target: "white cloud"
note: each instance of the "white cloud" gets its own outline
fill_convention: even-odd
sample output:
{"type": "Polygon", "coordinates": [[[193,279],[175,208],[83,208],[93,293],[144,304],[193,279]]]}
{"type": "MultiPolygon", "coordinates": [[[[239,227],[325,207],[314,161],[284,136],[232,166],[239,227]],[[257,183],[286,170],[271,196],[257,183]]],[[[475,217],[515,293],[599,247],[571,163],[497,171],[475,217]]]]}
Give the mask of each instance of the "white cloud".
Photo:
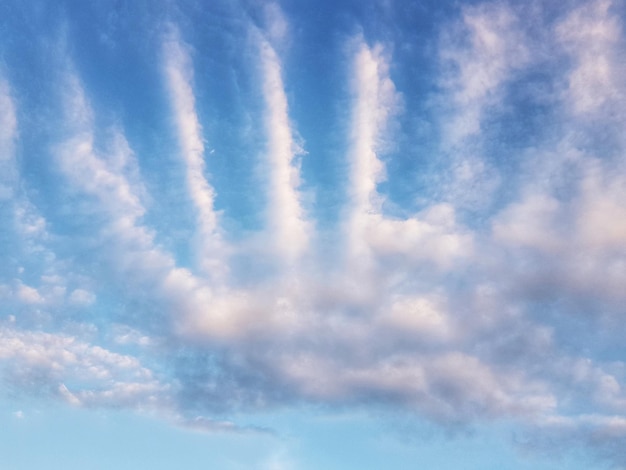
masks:
{"type": "Polygon", "coordinates": [[[351,112],[350,146],[349,153],[348,206],[345,224],[348,261],[356,270],[353,274],[358,277],[366,273],[357,271],[371,269],[371,253],[366,239],[371,219],[380,214],[382,198],[377,190],[377,186],[385,177],[385,167],[378,154],[388,121],[396,110],[398,98],[393,82],[389,78],[389,60],[380,44],[371,48],[359,37],[355,41],[351,51],[353,55],[352,70],[352,86],[353,100],[351,112]]]}
{"type": "Polygon", "coordinates": [[[264,7],[263,14],[264,12],[265,20],[264,29],[271,44],[275,48],[286,40],[289,32],[289,25],[279,5],[273,2],[268,2],[264,7]]]}
{"type": "MultiPolygon", "coordinates": [[[[262,86],[265,103],[264,122],[267,139],[267,157],[269,185],[268,192],[267,227],[271,235],[269,239],[277,256],[281,257],[289,266],[303,256],[309,245],[312,226],[305,216],[299,191],[300,182],[300,166],[297,158],[303,151],[295,142],[289,116],[288,102],[283,82],[280,58],[269,40],[259,34],[257,40],[262,72],[262,86]]],[[[277,6],[273,6],[267,27],[269,39],[276,39],[276,35],[283,35],[286,28],[284,19],[277,6]]]]}
{"type": "Polygon", "coordinates": [[[561,208],[559,201],[548,195],[532,192],[523,199],[508,206],[493,222],[493,233],[495,238],[514,245],[530,247],[544,252],[553,253],[563,247],[563,234],[557,232],[554,223],[561,208]]]}
{"type": "Polygon", "coordinates": [[[300,392],[311,399],[337,403],[356,402],[363,400],[375,400],[384,403],[400,404],[410,410],[447,424],[465,424],[477,418],[523,418],[550,413],[555,409],[556,399],[545,386],[523,377],[501,370],[495,370],[488,364],[475,357],[459,352],[446,352],[435,355],[410,355],[396,354],[377,360],[370,360],[352,364],[341,358],[308,353],[285,356],[278,364],[286,378],[298,387],[300,392]]]}
{"type": "MultiPolygon", "coordinates": [[[[544,130],[551,138],[549,147],[525,150],[520,175],[505,167],[520,156],[515,149],[490,163],[483,157],[488,145],[484,125],[490,111],[507,105],[506,90],[518,72],[533,67],[532,40],[514,9],[497,2],[462,9],[462,19],[442,36],[440,59],[453,65],[439,81],[444,109],[439,115],[451,192],[412,214],[394,217],[386,213],[385,196],[379,186],[388,176],[384,158],[403,99],[392,79],[393,59],[387,47],[367,44],[362,35],[350,42],[347,202],[336,236],[321,249],[303,207],[297,133],[290,119],[280,41],[289,35],[289,25],[277,5],[268,6],[265,31],[251,29],[263,98],[268,202],[266,231],[231,246],[224,238],[207,169],[197,96],[203,84],[194,82],[192,46],[183,42],[178,31],[166,34],[158,65],[166,80],[190,202],[195,214],[201,272],[180,267],[177,258],[157,244],[159,220],[151,219],[136,157],[121,127],[99,133],[99,119],[75,70],[64,68],[62,112],[53,152],[67,192],[81,198],[81,210],[92,217],[79,238],[48,232],[54,226],[25,199],[15,198],[16,233],[32,241],[27,259],[0,286],[9,326],[0,327],[0,383],[8,390],[45,395],[79,406],[125,406],[137,409],[158,409],[177,425],[215,432],[241,431],[234,422],[205,417],[203,413],[266,408],[297,403],[382,406],[425,417],[446,425],[511,419],[552,435],[560,433],[589,443],[589,436],[619,440],[623,434],[626,404],[624,363],[588,359],[599,349],[608,356],[621,351],[625,277],[626,197],[622,147],[604,159],[604,150],[584,142],[588,127],[578,125],[587,112],[601,124],[615,122],[602,112],[620,93],[617,60],[621,33],[609,2],[590,2],[547,33],[574,61],[560,105],[553,113],[563,126],[544,130]],[[91,280],[71,275],[47,244],[76,243],[89,248],[91,280]],[[499,181],[511,182],[510,192],[469,229],[465,212],[467,192],[487,197],[499,181]],[[223,274],[232,251],[254,264],[273,263],[271,273],[239,279],[223,274]],[[20,329],[40,310],[51,320],[37,328],[76,329],[76,335],[20,329]],[[77,313],[95,316],[103,327],[66,320],[77,313]],[[41,254],[46,259],[38,272],[27,262],[41,254]],[[163,375],[144,365],[162,363],[163,375]]],[[[0,107],[8,112],[0,118],[0,150],[10,147],[17,136],[16,111],[8,84],[0,85],[0,107]]]]}
{"type": "Polygon", "coordinates": [[[447,130],[445,141],[453,145],[460,144],[464,139],[481,132],[481,122],[488,107],[497,105],[501,97],[502,87],[511,77],[514,71],[526,65],[530,58],[526,39],[514,12],[503,2],[481,4],[463,9],[463,23],[447,30],[442,39],[441,60],[446,65],[452,65],[451,71],[444,75],[443,85],[447,88],[452,101],[452,109],[449,122],[444,125],[447,130]],[[466,35],[466,39],[459,46],[458,38],[466,35]]]}
{"type": "Polygon", "coordinates": [[[95,294],[84,289],[79,288],[72,291],[68,299],[70,303],[82,306],[87,306],[92,304],[95,302],[96,298],[95,294]]]}
{"type": "Polygon", "coordinates": [[[361,38],[355,41],[354,49],[352,86],[354,97],[351,115],[352,123],[350,134],[350,162],[349,201],[352,206],[353,218],[368,213],[380,211],[377,186],[386,176],[384,166],[377,153],[381,150],[381,145],[388,121],[397,109],[399,99],[393,83],[389,77],[389,60],[380,44],[370,48],[361,38]]]}
{"type": "Polygon", "coordinates": [[[578,210],[575,223],[579,241],[587,250],[618,251],[626,245],[626,208],[624,204],[626,197],[626,177],[621,173],[614,173],[612,169],[603,168],[601,162],[591,160],[581,182],[580,193],[580,198],[577,202],[578,210]]]}
{"type": "Polygon", "coordinates": [[[439,268],[448,269],[452,267],[455,262],[468,256],[473,252],[473,238],[471,233],[456,223],[454,210],[449,204],[438,204],[427,208],[413,218],[402,220],[387,219],[374,215],[369,216],[365,225],[364,236],[375,253],[381,256],[396,256],[405,261],[410,261],[414,263],[430,262],[439,268]]]}
{"type": "Polygon", "coordinates": [[[394,328],[411,339],[427,342],[440,342],[450,340],[453,333],[453,324],[443,300],[435,296],[431,298],[420,296],[400,296],[394,298],[388,310],[382,314],[380,321],[382,325],[394,328]]]}
{"type": "Polygon", "coordinates": [[[42,303],[43,299],[39,292],[34,288],[30,286],[26,285],[20,283],[17,288],[17,292],[16,293],[18,298],[22,301],[28,304],[35,304],[42,303]]]}
{"type": "Polygon", "coordinates": [[[121,404],[137,408],[148,407],[152,401],[163,402],[167,388],[158,382],[151,370],[142,366],[136,358],[115,353],[99,347],[88,344],[72,336],[20,330],[3,326],[0,330],[0,360],[1,364],[0,381],[6,391],[17,387],[23,393],[56,397],[73,405],[90,406],[117,406],[121,404]]]}
{"type": "Polygon", "coordinates": [[[15,144],[18,132],[16,108],[8,82],[4,78],[0,77],[0,177],[0,201],[5,200],[10,198],[13,192],[16,177],[15,158],[15,144]]]}
{"type": "Polygon", "coordinates": [[[12,157],[12,151],[11,147],[14,143],[17,132],[17,121],[15,105],[13,100],[8,82],[4,78],[0,82],[0,108],[3,112],[0,118],[0,141],[1,157],[3,161],[12,157]]]}
{"type": "Polygon", "coordinates": [[[269,430],[261,428],[240,426],[233,422],[229,421],[223,421],[207,418],[203,416],[198,416],[191,418],[180,416],[176,416],[173,420],[176,425],[186,428],[203,432],[215,433],[262,434],[270,434],[269,430]]]}
{"type": "MultiPolygon", "coordinates": [[[[104,221],[93,236],[95,245],[108,250],[107,262],[116,280],[126,286],[145,291],[147,297],[160,304],[165,303],[168,312],[175,312],[176,323],[183,323],[190,318],[202,316],[213,325],[227,312],[209,311],[207,302],[212,295],[207,283],[194,275],[187,269],[177,267],[174,257],[156,244],[154,232],[141,223],[146,210],[136,190],[138,185],[133,185],[123,170],[132,164],[118,165],[118,161],[132,162],[134,156],[120,130],[113,130],[114,141],[124,145],[113,145],[114,157],[101,156],[94,146],[94,128],[92,112],[79,79],[73,72],[68,71],[65,78],[69,84],[66,88],[70,96],[64,96],[65,113],[67,118],[67,138],[56,150],[56,155],[62,171],[75,190],[95,199],[93,212],[105,215],[104,221]]],[[[181,119],[197,119],[187,114],[190,110],[185,107],[193,97],[186,93],[190,91],[180,71],[174,73],[182,82],[176,84],[181,87],[183,106],[181,119]]],[[[191,166],[189,170],[197,182],[201,156],[195,147],[188,149],[191,166]]],[[[199,195],[204,194],[202,188],[193,186],[199,195]]],[[[189,137],[192,141],[199,137],[193,132],[189,137]]]]}
{"type": "Polygon", "coordinates": [[[530,41],[515,11],[505,2],[490,2],[462,8],[462,22],[448,24],[441,35],[439,52],[441,97],[438,102],[442,136],[441,145],[448,159],[449,172],[440,178],[438,191],[440,198],[459,208],[476,210],[488,205],[502,182],[502,177],[496,167],[485,158],[485,120],[503,108],[507,88],[516,73],[531,64],[533,56],[529,50],[530,41]]]}
{"type": "Polygon", "coordinates": [[[125,345],[137,345],[143,347],[150,346],[156,343],[154,339],[138,330],[132,328],[126,325],[117,324],[112,327],[113,340],[116,344],[125,345]]]}
{"type": "Polygon", "coordinates": [[[198,228],[198,240],[202,270],[205,275],[218,279],[224,276],[226,267],[222,259],[224,247],[219,225],[218,215],[214,208],[215,191],[206,179],[205,149],[201,126],[197,116],[193,84],[193,66],[190,54],[190,47],[181,40],[179,31],[173,27],[164,44],[164,68],[174,113],[182,159],[185,165],[187,189],[195,209],[198,228]]]}
{"type": "Polygon", "coordinates": [[[624,71],[623,66],[616,61],[617,47],[620,42],[620,22],[618,16],[609,12],[614,3],[610,0],[598,0],[589,2],[571,12],[564,21],[557,25],[556,32],[557,38],[574,59],[574,66],[568,78],[569,87],[567,97],[570,101],[574,112],[583,116],[596,111],[605,104],[621,96],[619,81],[624,71]]]}

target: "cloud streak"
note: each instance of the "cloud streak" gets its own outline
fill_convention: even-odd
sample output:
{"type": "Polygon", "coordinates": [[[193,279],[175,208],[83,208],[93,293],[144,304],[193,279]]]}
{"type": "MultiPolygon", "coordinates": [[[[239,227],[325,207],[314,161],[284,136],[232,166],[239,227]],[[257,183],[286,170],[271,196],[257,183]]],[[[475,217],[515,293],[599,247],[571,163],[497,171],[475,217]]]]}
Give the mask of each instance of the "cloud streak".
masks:
{"type": "Polygon", "coordinates": [[[0,108],[2,111],[2,116],[0,119],[0,149],[0,163],[2,170],[2,177],[0,189],[0,199],[4,200],[8,199],[12,196],[14,180],[16,176],[15,159],[15,143],[17,136],[17,120],[15,106],[8,82],[4,79],[0,77],[0,108]]]}
{"type": "Polygon", "coordinates": [[[181,155],[186,169],[186,180],[189,196],[196,210],[196,218],[198,225],[198,242],[200,246],[200,264],[204,273],[216,279],[222,279],[226,273],[226,268],[221,258],[225,249],[220,232],[218,216],[214,208],[215,192],[206,178],[205,150],[200,123],[197,116],[193,86],[193,66],[189,52],[189,47],[180,40],[180,32],[173,26],[172,31],[164,44],[164,69],[171,98],[181,155]]]}
{"type": "Polygon", "coordinates": [[[294,139],[288,112],[288,102],[284,87],[280,58],[272,45],[284,39],[286,24],[279,9],[273,8],[269,14],[267,39],[259,30],[257,40],[259,48],[262,86],[265,103],[264,121],[267,138],[267,159],[269,170],[269,186],[268,191],[267,226],[275,253],[289,267],[305,254],[309,246],[313,227],[306,218],[298,189],[301,184],[300,168],[297,158],[302,151],[294,139]]]}

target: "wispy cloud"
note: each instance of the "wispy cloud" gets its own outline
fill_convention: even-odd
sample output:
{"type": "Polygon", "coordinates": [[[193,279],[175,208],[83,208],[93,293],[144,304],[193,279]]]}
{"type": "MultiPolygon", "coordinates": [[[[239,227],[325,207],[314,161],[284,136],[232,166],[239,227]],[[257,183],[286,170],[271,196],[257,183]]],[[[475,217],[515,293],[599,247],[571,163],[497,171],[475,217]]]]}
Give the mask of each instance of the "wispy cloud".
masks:
{"type": "Polygon", "coordinates": [[[449,121],[443,125],[446,130],[446,141],[455,146],[468,137],[481,133],[481,123],[488,108],[497,105],[502,99],[502,87],[515,71],[526,65],[530,59],[530,53],[517,16],[507,4],[502,2],[495,2],[462,8],[462,22],[453,25],[442,34],[441,58],[444,69],[442,84],[448,89],[446,96],[451,98],[453,109],[449,121]]]}
{"type": "Polygon", "coordinates": [[[463,7],[461,20],[450,25],[442,32],[439,57],[441,70],[440,82],[444,92],[440,106],[447,111],[440,114],[442,129],[442,148],[449,160],[449,175],[438,182],[443,186],[438,193],[445,200],[463,209],[477,210],[489,205],[501,182],[501,176],[496,168],[484,158],[485,119],[502,106],[508,82],[532,60],[525,33],[516,14],[506,2],[495,2],[463,7]]]}
{"type": "Polygon", "coordinates": [[[194,418],[179,418],[174,422],[178,425],[186,428],[203,432],[218,433],[254,434],[265,435],[272,435],[272,431],[265,428],[249,426],[240,426],[233,422],[229,421],[222,421],[210,419],[202,416],[198,416],[194,418]]]}
{"type": "Polygon", "coordinates": [[[8,82],[4,79],[0,77],[0,108],[1,112],[0,123],[0,167],[2,175],[0,182],[0,200],[5,200],[11,198],[13,191],[13,184],[15,184],[16,173],[15,150],[15,143],[17,136],[17,119],[15,106],[8,82]]]}
{"type": "Polygon", "coordinates": [[[311,222],[307,220],[302,205],[299,189],[301,182],[300,167],[298,158],[304,151],[299,146],[294,138],[289,115],[289,107],[284,85],[280,58],[273,45],[281,42],[286,34],[286,22],[279,8],[273,4],[266,7],[268,19],[267,32],[255,31],[256,41],[259,51],[263,94],[265,102],[264,122],[267,139],[267,156],[269,183],[268,191],[267,226],[275,254],[289,266],[303,256],[309,246],[313,228],[311,222]]]}
{"type": "Polygon", "coordinates": [[[91,345],[73,336],[21,330],[3,324],[0,330],[1,343],[0,358],[3,364],[1,378],[3,391],[20,395],[24,393],[48,399],[59,399],[75,406],[126,406],[137,409],[144,408],[148,409],[164,405],[167,386],[159,383],[150,370],[142,366],[134,357],[117,354],[97,346],[91,345]]]}
{"type": "Polygon", "coordinates": [[[557,39],[571,55],[574,62],[574,66],[568,78],[568,97],[573,111],[578,115],[592,114],[604,105],[620,97],[623,91],[619,85],[619,77],[623,70],[623,66],[617,58],[620,54],[619,45],[623,41],[620,37],[621,23],[618,16],[610,12],[613,2],[609,0],[589,2],[571,12],[556,28],[557,39]]]}
{"type": "Polygon", "coordinates": [[[193,66],[190,54],[190,47],[181,40],[180,33],[176,27],[172,26],[164,45],[164,67],[171,98],[181,155],[186,169],[186,180],[189,196],[196,210],[196,218],[198,225],[198,239],[200,264],[204,273],[217,280],[223,278],[226,269],[223,258],[225,249],[220,231],[218,216],[214,208],[215,191],[206,179],[205,148],[201,128],[195,107],[195,98],[193,88],[193,66]]]}

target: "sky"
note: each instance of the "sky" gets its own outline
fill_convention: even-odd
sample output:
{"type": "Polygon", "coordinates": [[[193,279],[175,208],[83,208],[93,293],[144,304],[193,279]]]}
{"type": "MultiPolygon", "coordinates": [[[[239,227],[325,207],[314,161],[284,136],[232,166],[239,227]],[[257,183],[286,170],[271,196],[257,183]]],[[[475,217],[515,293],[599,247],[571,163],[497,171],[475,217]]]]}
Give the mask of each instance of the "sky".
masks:
{"type": "Polygon", "coordinates": [[[549,470],[626,469],[626,110],[626,6],[622,0],[509,1],[327,0],[3,0],[0,9],[0,469],[257,469],[261,470],[370,469],[549,470]]]}

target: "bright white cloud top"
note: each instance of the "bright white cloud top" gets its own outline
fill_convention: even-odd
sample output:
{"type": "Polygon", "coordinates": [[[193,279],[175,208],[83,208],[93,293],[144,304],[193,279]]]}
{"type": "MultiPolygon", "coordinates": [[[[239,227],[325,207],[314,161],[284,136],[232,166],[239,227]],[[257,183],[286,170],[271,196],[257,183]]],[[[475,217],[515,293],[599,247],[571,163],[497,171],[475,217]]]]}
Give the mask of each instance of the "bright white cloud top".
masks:
{"type": "MultiPolygon", "coordinates": [[[[280,440],[288,431],[267,417],[282,413],[363,414],[388,429],[425,423],[447,431],[505,429],[514,436],[508,468],[541,468],[564,468],[553,456],[577,448],[587,468],[626,468],[626,307],[626,38],[623,3],[611,0],[454,3],[406,1],[268,2],[219,0],[134,2],[4,2],[0,12],[0,399],[13,421],[26,422],[35,409],[124,410],[186,428],[280,440]]],[[[297,447],[284,442],[254,468],[322,468],[294,455],[297,447]]]]}

